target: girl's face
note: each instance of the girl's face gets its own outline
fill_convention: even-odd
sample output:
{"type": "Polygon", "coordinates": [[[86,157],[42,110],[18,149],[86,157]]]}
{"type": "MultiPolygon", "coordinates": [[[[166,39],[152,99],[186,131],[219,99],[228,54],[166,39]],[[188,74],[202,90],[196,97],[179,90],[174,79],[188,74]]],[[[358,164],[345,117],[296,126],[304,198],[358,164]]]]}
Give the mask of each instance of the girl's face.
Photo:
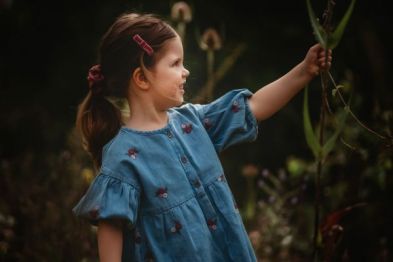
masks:
{"type": "Polygon", "coordinates": [[[189,74],[188,70],[183,67],[183,48],[181,40],[179,36],[168,40],[157,55],[156,62],[152,69],[145,72],[151,87],[151,94],[158,109],[165,110],[172,107],[181,105],[184,101],[184,85],[189,74]]]}

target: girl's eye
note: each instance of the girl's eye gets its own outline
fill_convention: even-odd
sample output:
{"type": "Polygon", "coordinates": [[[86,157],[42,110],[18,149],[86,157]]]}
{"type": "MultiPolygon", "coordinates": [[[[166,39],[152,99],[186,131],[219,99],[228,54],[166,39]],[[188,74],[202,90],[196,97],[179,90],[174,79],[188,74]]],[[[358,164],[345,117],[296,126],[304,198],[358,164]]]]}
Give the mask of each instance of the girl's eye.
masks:
{"type": "Polygon", "coordinates": [[[173,66],[177,66],[180,65],[180,60],[176,60],[173,64],[173,66]]]}

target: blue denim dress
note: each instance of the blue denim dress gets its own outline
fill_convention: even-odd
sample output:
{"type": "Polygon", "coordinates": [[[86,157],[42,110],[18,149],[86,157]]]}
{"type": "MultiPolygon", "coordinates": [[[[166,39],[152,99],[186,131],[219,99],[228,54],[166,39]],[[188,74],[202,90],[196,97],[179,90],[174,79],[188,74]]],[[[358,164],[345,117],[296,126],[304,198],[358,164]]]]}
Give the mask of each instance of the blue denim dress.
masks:
{"type": "Polygon", "coordinates": [[[212,262],[229,261],[243,262],[257,261],[231,191],[226,180],[223,169],[218,156],[219,152],[232,145],[242,142],[256,140],[258,128],[256,119],[250,110],[247,100],[253,94],[245,88],[231,91],[211,103],[204,105],[186,104],[181,107],[168,110],[169,122],[164,128],[152,131],[139,131],[122,127],[116,136],[103,147],[103,161],[100,171],[83,197],[73,210],[75,214],[84,218],[95,224],[101,219],[120,219],[126,222],[123,233],[123,252],[122,261],[194,261],[212,262]]]}

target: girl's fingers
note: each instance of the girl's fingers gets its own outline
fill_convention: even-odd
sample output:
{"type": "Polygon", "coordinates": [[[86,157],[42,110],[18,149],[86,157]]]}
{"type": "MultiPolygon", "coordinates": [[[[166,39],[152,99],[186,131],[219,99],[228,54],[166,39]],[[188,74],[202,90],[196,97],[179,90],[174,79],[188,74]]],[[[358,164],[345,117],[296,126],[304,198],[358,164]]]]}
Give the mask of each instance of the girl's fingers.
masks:
{"type": "MultiPolygon", "coordinates": [[[[318,59],[318,61],[320,64],[325,63],[325,59],[326,58],[322,57],[318,59]]],[[[329,60],[328,61],[329,63],[329,60]]]]}
{"type": "Polygon", "coordinates": [[[321,63],[320,68],[323,69],[329,69],[331,67],[331,63],[329,61],[327,65],[327,67],[325,63],[321,63]]]}
{"type": "MultiPolygon", "coordinates": [[[[319,51],[318,58],[323,58],[324,60],[325,56],[325,52],[324,50],[320,52],[319,51]]],[[[332,59],[332,53],[330,49],[328,52],[328,60],[331,61],[332,59]]]]}
{"type": "MultiPolygon", "coordinates": [[[[318,60],[320,63],[325,62],[325,57],[323,56],[324,57],[319,57],[318,60]]],[[[330,55],[327,59],[328,62],[331,62],[332,61],[332,57],[330,55]]]]}
{"type": "Polygon", "coordinates": [[[323,50],[320,44],[318,43],[314,44],[310,49],[310,50],[315,51],[323,50]]]}
{"type": "MultiPolygon", "coordinates": [[[[319,54],[322,55],[326,54],[325,53],[325,49],[324,49],[321,47],[320,51],[319,49],[319,54]]],[[[332,55],[332,50],[330,49],[329,48],[328,53],[329,56],[332,55]]]]}

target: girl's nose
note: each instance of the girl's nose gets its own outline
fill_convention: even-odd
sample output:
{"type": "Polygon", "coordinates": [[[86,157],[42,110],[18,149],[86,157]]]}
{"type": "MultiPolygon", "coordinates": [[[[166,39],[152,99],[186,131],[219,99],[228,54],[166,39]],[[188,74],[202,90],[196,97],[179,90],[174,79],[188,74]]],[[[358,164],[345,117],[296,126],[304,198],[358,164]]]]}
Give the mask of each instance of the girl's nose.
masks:
{"type": "Polygon", "coordinates": [[[183,75],[185,78],[189,76],[190,72],[185,68],[184,67],[183,74],[183,75]]]}

